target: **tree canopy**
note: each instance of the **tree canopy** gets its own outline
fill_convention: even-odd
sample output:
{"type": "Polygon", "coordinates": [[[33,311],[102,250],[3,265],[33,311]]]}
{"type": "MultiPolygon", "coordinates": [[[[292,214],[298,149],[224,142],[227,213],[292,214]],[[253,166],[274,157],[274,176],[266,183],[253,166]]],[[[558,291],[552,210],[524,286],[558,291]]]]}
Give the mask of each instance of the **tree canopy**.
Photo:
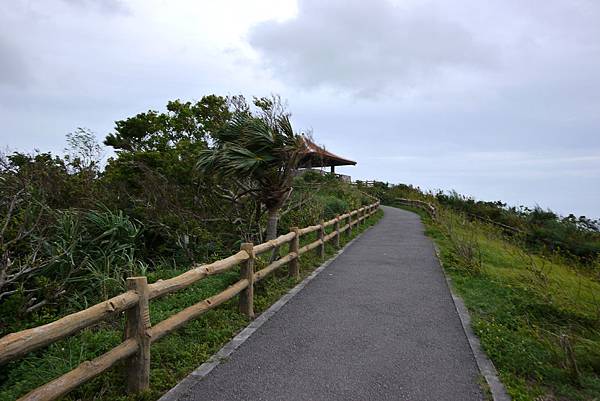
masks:
{"type": "Polygon", "coordinates": [[[115,132],[108,135],[103,143],[119,151],[163,151],[174,146],[181,141],[207,143],[210,137],[222,128],[232,115],[228,98],[214,95],[208,95],[194,103],[177,100],[168,102],[166,114],[151,110],[115,123],[115,132]]]}

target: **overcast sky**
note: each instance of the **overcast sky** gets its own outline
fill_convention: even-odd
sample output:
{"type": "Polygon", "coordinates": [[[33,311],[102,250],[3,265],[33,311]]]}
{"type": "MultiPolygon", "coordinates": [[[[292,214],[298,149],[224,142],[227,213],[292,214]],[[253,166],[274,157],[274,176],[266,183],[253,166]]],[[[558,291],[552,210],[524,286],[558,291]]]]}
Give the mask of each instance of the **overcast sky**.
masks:
{"type": "Polygon", "coordinates": [[[206,94],[260,96],[278,93],[287,100],[297,129],[312,129],[316,140],[331,151],[358,161],[358,166],[339,169],[355,178],[410,183],[428,189],[454,189],[481,199],[547,207],[563,213],[600,217],[600,2],[596,0],[398,1],[376,0],[223,1],[163,0],[9,0],[0,2],[0,146],[15,150],[61,151],[65,147],[64,135],[78,127],[91,128],[102,140],[116,121],[149,109],[162,110],[169,99],[196,100],[206,94]]]}

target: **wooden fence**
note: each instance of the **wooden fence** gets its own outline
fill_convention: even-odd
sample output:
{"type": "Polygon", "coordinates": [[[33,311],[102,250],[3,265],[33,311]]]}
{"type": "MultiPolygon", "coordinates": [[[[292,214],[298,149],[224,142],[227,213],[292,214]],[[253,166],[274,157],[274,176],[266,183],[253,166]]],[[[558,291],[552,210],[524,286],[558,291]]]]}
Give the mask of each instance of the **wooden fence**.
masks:
{"type": "Polygon", "coordinates": [[[490,224],[498,227],[507,232],[512,233],[521,233],[521,234],[525,233],[524,231],[518,228],[510,226],[482,216],[468,212],[464,212],[466,215],[473,218],[490,224]]]}
{"type": "Polygon", "coordinates": [[[402,198],[397,198],[396,201],[401,204],[421,209],[425,211],[435,220],[437,217],[437,211],[435,207],[431,204],[427,202],[419,200],[408,199],[402,198]]]}
{"type": "Polygon", "coordinates": [[[149,387],[150,360],[150,345],[209,310],[214,308],[239,294],[239,310],[250,317],[254,316],[253,305],[254,283],[258,282],[283,265],[287,264],[289,275],[299,279],[298,259],[301,255],[314,249],[323,258],[325,254],[325,243],[332,240],[339,247],[341,233],[346,231],[349,235],[354,228],[376,212],[379,206],[379,201],[325,222],[304,228],[293,228],[291,232],[259,245],[243,243],[239,252],[229,257],[209,264],[198,266],[176,277],[148,285],[146,277],[127,278],[128,291],[84,310],[66,316],[49,324],[6,335],[0,339],[0,365],[19,358],[30,352],[39,349],[122,312],[126,314],[124,341],[114,348],[93,360],[84,362],[71,371],[23,396],[19,401],[46,401],[55,400],[108,369],[121,360],[126,360],[127,392],[139,392],[149,387]],[[149,301],[156,298],[184,289],[206,277],[227,271],[240,264],[240,280],[221,292],[179,312],[151,327],[149,312],[149,301]],[[289,242],[289,253],[255,273],[254,264],[256,256],[278,247],[289,242]],[[301,247],[299,237],[317,231],[317,240],[301,247]],[[333,225],[333,231],[327,235],[325,228],[333,225]]]}
{"type": "Polygon", "coordinates": [[[373,180],[367,180],[365,181],[357,180],[351,183],[354,185],[361,185],[367,187],[371,187],[375,186],[376,182],[377,184],[378,182],[383,184],[384,183],[379,181],[373,180]]]}
{"type": "MultiPolygon", "coordinates": [[[[397,198],[396,201],[401,204],[405,205],[419,208],[426,211],[434,220],[437,218],[437,211],[436,207],[429,203],[424,201],[401,198],[397,198]]],[[[459,211],[472,218],[491,224],[511,233],[519,233],[523,234],[525,232],[518,228],[507,225],[493,220],[486,217],[481,216],[468,212],[459,210],[459,211]]]]}

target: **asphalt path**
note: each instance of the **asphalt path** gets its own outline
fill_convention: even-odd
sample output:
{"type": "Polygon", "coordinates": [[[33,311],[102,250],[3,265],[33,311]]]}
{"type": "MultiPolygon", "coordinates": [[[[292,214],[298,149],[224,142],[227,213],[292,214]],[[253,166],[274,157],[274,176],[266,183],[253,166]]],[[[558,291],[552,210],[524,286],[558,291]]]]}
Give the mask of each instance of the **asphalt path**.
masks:
{"type": "Polygon", "coordinates": [[[384,207],[384,217],[376,226],[366,232],[263,325],[226,360],[205,377],[194,383],[185,394],[177,394],[177,400],[185,401],[272,400],[290,401],[301,400],[360,400],[459,401],[484,400],[478,381],[479,373],[431,242],[424,234],[424,228],[417,214],[399,209],[384,207]]]}

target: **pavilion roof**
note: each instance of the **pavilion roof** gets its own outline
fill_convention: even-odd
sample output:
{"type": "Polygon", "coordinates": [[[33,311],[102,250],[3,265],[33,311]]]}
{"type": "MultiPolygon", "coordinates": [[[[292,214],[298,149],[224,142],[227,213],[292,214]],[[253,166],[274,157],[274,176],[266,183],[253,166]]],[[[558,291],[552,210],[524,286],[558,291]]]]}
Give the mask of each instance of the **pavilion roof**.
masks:
{"type": "Polygon", "coordinates": [[[303,168],[308,167],[322,167],[333,166],[354,165],[358,164],[356,162],[339,156],[314,143],[311,139],[304,137],[306,148],[305,154],[300,161],[299,167],[303,168]]]}

